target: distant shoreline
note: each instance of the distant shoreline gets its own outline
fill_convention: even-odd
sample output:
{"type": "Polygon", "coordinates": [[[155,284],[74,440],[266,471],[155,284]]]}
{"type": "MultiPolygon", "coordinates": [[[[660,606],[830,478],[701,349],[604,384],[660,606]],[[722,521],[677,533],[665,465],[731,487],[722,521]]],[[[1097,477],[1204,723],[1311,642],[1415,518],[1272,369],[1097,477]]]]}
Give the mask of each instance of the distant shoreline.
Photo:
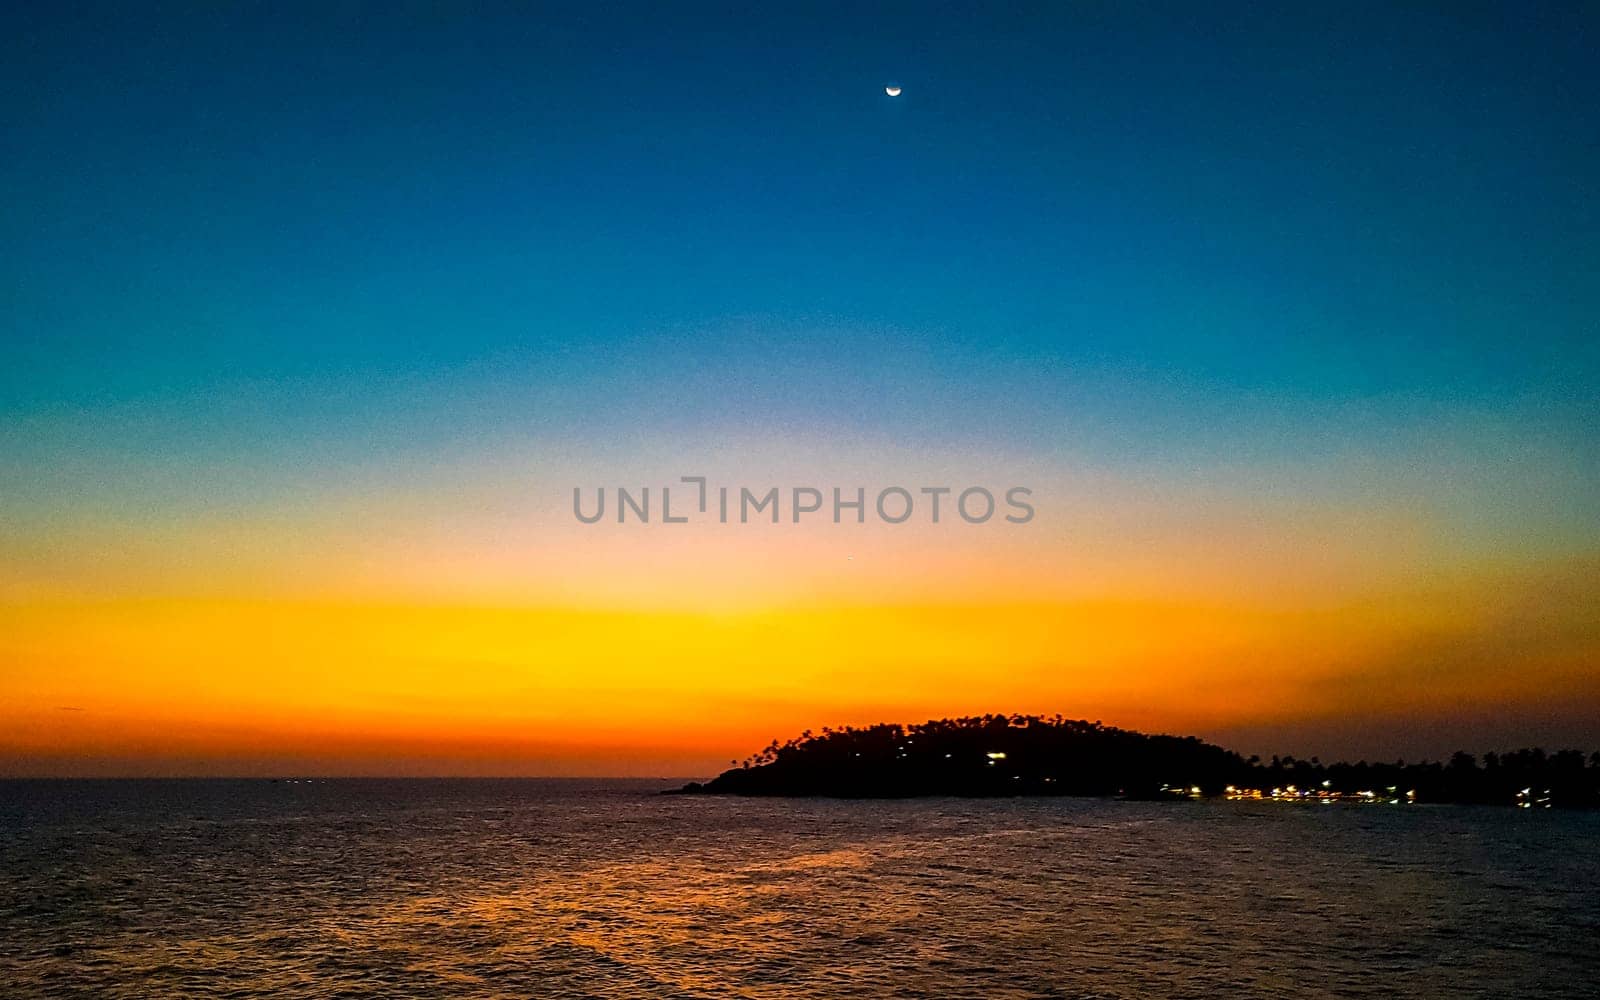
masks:
{"type": "Polygon", "coordinates": [[[1214,800],[1305,805],[1403,806],[1425,804],[1490,805],[1531,809],[1600,807],[1600,753],[1532,748],[1475,757],[1459,750],[1445,762],[1333,763],[1291,757],[1249,758],[1197,738],[1146,734],[1063,717],[987,715],[906,725],[890,723],[803,734],[782,744],[777,742],[706,783],[693,781],[663,794],[858,799],[922,798],[1089,797],[1146,801],[1214,800]]]}

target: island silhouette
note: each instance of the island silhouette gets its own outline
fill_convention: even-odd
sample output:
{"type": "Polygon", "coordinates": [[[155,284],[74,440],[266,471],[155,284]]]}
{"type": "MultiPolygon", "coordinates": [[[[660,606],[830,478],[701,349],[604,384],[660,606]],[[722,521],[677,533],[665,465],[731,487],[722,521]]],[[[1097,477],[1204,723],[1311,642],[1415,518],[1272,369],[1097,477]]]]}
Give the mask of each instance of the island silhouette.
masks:
{"type": "Polygon", "coordinates": [[[1600,806],[1600,753],[1532,748],[1476,756],[1459,750],[1446,761],[1323,764],[1317,757],[1248,757],[1192,736],[1154,735],[1063,717],[991,714],[906,725],[891,723],[808,732],[782,743],[777,741],[708,782],[693,782],[671,793],[876,798],[931,796],[1096,796],[1153,799],[1228,798],[1314,804],[1346,802],[1401,805],[1427,803],[1496,804],[1534,808],[1600,806]]]}

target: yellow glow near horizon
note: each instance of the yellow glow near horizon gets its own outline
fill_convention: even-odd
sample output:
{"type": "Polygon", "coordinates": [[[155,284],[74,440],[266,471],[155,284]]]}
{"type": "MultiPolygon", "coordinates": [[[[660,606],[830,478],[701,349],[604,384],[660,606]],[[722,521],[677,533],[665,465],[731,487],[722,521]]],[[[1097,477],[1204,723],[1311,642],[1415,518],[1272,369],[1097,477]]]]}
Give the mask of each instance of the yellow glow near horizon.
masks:
{"type": "Polygon", "coordinates": [[[327,499],[298,508],[277,503],[189,521],[58,520],[10,540],[11,558],[0,572],[0,773],[306,773],[701,774],[805,728],[998,711],[1077,715],[1124,726],[1207,735],[1257,731],[1329,719],[1438,718],[1456,710],[1539,712],[1555,699],[1596,701],[1595,558],[1511,560],[1449,546],[1419,513],[1380,498],[1327,495],[1316,501],[1170,489],[1062,473],[1038,483],[1041,518],[1024,529],[915,525],[577,525],[553,489],[532,504],[508,485],[472,487],[477,506],[459,511],[434,493],[374,492],[367,507],[327,499]]]}
{"type": "MultiPolygon", "coordinates": [[[[719,761],[804,728],[990,710],[1064,712],[1154,729],[1182,729],[1317,714],[1372,674],[1399,671],[1419,635],[1466,636],[1468,646],[1494,641],[1480,628],[1488,594],[1460,594],[1298,610],[1200,601],[1108,600],[1047,603],[794,606],[720,612],[265,601],[124,600],[43,603],[8,609],[0,652],[11,665],[0,748],[11,760],[150,759],[156,770],[208,756],[251,770],[277,758],[332,772],[393,768],[496,773],[659,771],[667,764],[703,771],[719,761]]],[[[1456,700],[1516,698],[1531,686],[1574,683],[1585,676],[1582,643],[1572,648],[1524,648],[1516,681],[1460,663],[1444,685],[1417,678],[1390,684],[1384,697],[1408,709],[1425,710],[1456,700]]]]}

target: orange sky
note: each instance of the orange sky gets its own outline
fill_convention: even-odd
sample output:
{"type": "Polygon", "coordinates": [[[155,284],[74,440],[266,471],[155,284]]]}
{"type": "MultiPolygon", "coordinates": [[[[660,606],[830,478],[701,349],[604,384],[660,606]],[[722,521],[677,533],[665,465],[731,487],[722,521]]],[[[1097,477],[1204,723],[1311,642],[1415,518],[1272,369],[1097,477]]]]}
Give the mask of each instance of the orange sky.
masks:
{"type": "Polygon", "coordinates": [[[530,491],[484,486],[479,507],[464,512],[374,491],[370,517],[352,520],[326,501],[291,516],[272,506],[183,522],[58,524],[10,567],[1,605],[0,655],[7,665],[0,715],[0,769],[13,774],[704,774],[777,738],[828,725],[995,711],[1058,712],[1139,728],[1211,735],[1249,752],[1415,753],[1406,730],[1440,723],[1451,738],[1450,718],[1503,717],[1536,739],[1573,734],[1574,705],[1600,704],[1595,678],[1597,561],[1574,557],[1519,561],[1455,546],[1430,513],[1379,502],[1293,501],[1196,488],[1181,495],[1112,477],[1054,474],[1038,480],[1039,515],[1031,525],[577,525],[556,482],[530,491]]]}

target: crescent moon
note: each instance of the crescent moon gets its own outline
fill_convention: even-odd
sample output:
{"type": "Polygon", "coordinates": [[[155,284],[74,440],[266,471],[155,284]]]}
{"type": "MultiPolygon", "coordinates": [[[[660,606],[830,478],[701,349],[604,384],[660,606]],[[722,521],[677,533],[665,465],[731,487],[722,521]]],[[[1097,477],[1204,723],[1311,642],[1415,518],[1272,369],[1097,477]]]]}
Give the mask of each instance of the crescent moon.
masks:
{"type": "Polygon", "coordinates": [[[902,92],[902,88],[897,85],[890,85],[885,87],[885,93],[891,97],[896,97],[900,96],[902,92]]]}

